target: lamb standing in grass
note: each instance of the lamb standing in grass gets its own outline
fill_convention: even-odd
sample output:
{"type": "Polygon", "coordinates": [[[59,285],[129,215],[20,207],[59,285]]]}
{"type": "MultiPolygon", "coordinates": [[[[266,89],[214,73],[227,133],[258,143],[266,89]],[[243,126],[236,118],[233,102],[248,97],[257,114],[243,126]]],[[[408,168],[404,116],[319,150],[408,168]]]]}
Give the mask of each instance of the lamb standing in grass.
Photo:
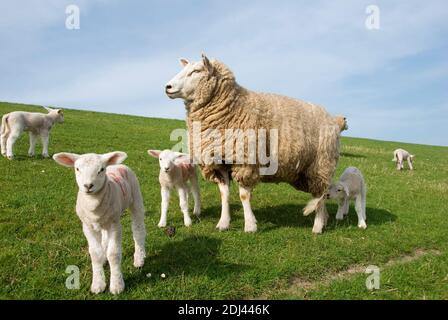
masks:
{"type": "Polygon", "coordinates": [[[180,206],[184,216],[184,223],[186,227],[191,226],[192,222],[188,212],[188,190],[189,192],[188,180],[191,184],[191,190],[194,200],[194,215],[199,216],[201,207],[199,186],[196,172],[196,168],[191,162],[188,155],[168,150],[161,151],[159,150],[148,150],[148,154],[153,157],[158,158],[160,167],[159,180],[161,187],[161,195],[162,199],[161,208],[161,217],[158,226],[161,227],[166,227],[167,223],[167,214],[169,203],[171,189],[176,188],[179,194],[180,206]]]}
{"type": "Polygon", "coordinates": [[[106,284],[103,266],[107,259],[110,266],[110,292],[115,295],[122,292],[125,286],[121,270],[122,248],[122,230],[120,218],[127,208],[131,208],[132,228],[135,247],[134,258],[134,267],[140,267],[144,266],[145,252],[145,238],[146,232],[144,222],[144,207],[138,179],[131,169],[124,165],[118,165],[128,157],[124,152],[113,152],[104,155],[90,154],[80,155],[68,153],[58,153],[53,156],[54,160],[61,165],[75,168],[76,180],[79,187],[76,208],[76,212],[83,225],[83,231],[88,242],[90,257],[91,255],[93,276],[91,288],[92,293],[99,293],[105,290],[106,284]]]}
{"type": "Polygon", "coordinates": [[[28,154],[30,157],[34,156],[37,137],[40,136],[42,140],[43,146],[42,156],[46,158],[49,157],[48,148],[50,130],[55,123],[63,123],[64,119],[64,114],[62,109],[53,109],[46,107],[48,114],[16,111],[6,114],[2,117],[2,122],[0,134],[1,154],[11,160],[14,158],[13,149],[15,143],[23,131],[29,131],[30,143],[28,154]]]}
{"type": "Polygon", "coordinates": [[[167,83],[165,90],[167,95],[172,99],[183,98],[187,114],[187,122],[191,155],[194,162],[198,163],[205,178],[218,184],[222,201],[221,217],[216,227],[221,231],[229,228],[231,219],[229,209],[230,177],[239,184],[240,199],[243,206],[246,232],[257,232],[257,222],[250,203],[253,189],[259,182],[288,183],[298,190],[311,193],[314,198],[304,212],[305,216],[316,209],[313,232],[320,234],[327,220],[324,195],[330,184],[339,158],[339,129],[333,118],[323,107],[288,97],[272,94],[255,92],[245,89],[237,83],[231,70],[221,62],[208,59],[204,54],[200,62],[190,62],[184,58],[180,60],[183,70],[167,83]],[[252,149],[252,144],[237,148],[232,147],[241,139],[241,134],[229,135],[225,134],[229,129],[244,132],[253,132],[262,138],[263,132],[268,134],[265,151],[269,150],[269,166],[258,159],[252,163],[248,149],[252,149]],[[209,139],[210,131],[219,133],[218,139],[209,139]],[[234,159],[240,158],[239,151],[243,154],[244,161],[235,164],[234,159]],[[199,139],[195,135],[195,124],[199,124],[199,139]],[[194,144],[200,139],[199,147],[194,144]],[[271,138],[270,134],[279,139],[271,138]]]}
{"type": "Polygon", "coordinates": [[[327,194],[327,199],[334,199],[338,200],[338,209],[336,217],[337,220],[342,220],[345,215],[348,215],[349,209],[349,201],[354,198],[355,202],[355,207],[358,217],[358,228],[367,229],[366,220],[366,188],[363,176],[360,170],[354,167],[348,167],[341,176],[338,182],[331,185],[327,194]]]}
{"type": "Polygon", "coordinates": [[[391,161],[396,162],[397,168],[397,170],[401,170],[404,169],[404,161],[407,161],[409,166],[409,170],[413,170],[413,160],[415,156],[410,154],[409,152],[403,149],[396,149],[394,152],[394,157],[391,161]]]}

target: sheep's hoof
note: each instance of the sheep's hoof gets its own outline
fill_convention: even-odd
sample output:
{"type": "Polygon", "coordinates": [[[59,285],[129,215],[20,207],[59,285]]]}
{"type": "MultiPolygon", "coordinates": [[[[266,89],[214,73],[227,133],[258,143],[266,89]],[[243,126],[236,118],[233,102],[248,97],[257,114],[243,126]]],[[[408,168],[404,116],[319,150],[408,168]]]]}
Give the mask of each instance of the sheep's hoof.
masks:
{"type": "Polygon", "coordinates": [[[335,217],[337,218],[335,219],[340,221],[344,219],[344,215],[338,215],[335,217]]]}
{"type": "Polygon", "coordinates": [[[224,222],[220,221],[219,222],[216,227],[219,231],[223,231],[228,230],[230,226],[230,222],[228,221],[224,222]]]}
{"type": "Polygon", "coordinates": [[[34,154],[32,153],[28,153],[29,158],[30,157],[34,157],[34,154]]]}
{"type": "Polygon", "coordinates": [[[144,266],[144,261],[145,257],[143,254],[143,256],[139,254],[135,254],[137,255],[134,255],[134,263],[133,263],[135,268],[140,268],[144,266]]]}
{"type": "Polygon", "coordinates": [[[314,226],[312,230],[312,233],[315,234],[322,234],[323,228],[323,226],[314,226]]]}
{"type": "Polygon", "coordinates": [[[42,154],[42,157],[45,158],[49,158],[49,155],[47,154],[42,154]]]}
{"type": "Polygon", "coordinates": [[[161,228],[165,228],[166,226],[166,222],[159,222],[158,227],[161,228]]]}
{"type": "Polygon", "coordinates": [[[192,223],[191,219],[186,219],[188,220],[184,220],[184,224],[186,227],[190,227],[192,224],[192,223]]]}
{"type": "Polygon", "coordinates": [[[105,281],[97,281],[99,282],[92,283],[91,288],[91,292],[95,294],[98,294],[104,292],[106,288],[106,284],[105,281]]]}
{"type": "Polygon", "coordinates": [[[124,281],[122,277],[120,277],[113,280],[111,278],[111,282],[109,290],[111,291],[109,292],[115,295],[123,292],[125,287],[124,281]]]}
{"type": "Polygon", "coordinates": [[[14,156],[11,155],[6,157],[8,158],[6,159],[10,160],[14,160],[14,156]]]}

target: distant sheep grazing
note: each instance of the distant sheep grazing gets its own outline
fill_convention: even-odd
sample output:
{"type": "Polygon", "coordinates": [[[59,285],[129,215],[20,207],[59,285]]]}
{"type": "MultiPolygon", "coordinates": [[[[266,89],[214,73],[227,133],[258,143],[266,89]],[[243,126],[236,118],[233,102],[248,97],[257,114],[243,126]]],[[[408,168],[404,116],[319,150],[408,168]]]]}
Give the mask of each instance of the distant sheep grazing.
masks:
{"type": "Polygon", "coordinates": [[[348,167],[341,176],[338,182],[331,185],[327,194],[327,199],[334,199],[338,200],[338,209],[336,217],[337,220],[343,220],[344,216],[349,214],[349,203],[351,199],[355,199],[355,207],[358,217],[358,228],[367,229],[366,218],[366,188],[363,176],[360,170],[354,167],[348,167]]]}
{"type": "Polygon", "coordinates": [[[184,223],[186,227],[191,226],[192,222],[188,212],[188,193],[189,189],[188,182],[191,182],[191,190],[194,200],[194,215],[199,216],[201,208],[200,194],[197,176],[196,173],[196,167],[192,164],[188,155],[168,150],[161,151],[159,150],[148,150],[148,154],[154,158],[158,158],[160,167],[159,180],[161,187],[161,196],[162,200],[161,207],[161,217],[158,226],[161,227],[166,227],[167,223],[167,214],[169,203],[171,189],[176,188],[179,194],[180,206],[184,216],[184,223]]]}
{"type": "Polygon", "coordinates": [[[346,117],[342,116],[335,116],[334,119],[338,125],[340,132],[347,130],[348,130],[348,126],[346,117]]]}
{"type": "Polygon", "coordinates": [[[396,149],[394,152],[394,157],[391,161],[396,162],[397,168],[397,170],[401,170],[404,169],[404,161],[407,161],[409,166],[409,170],[413,170],[413,160],[415,156],[416,155],[412,155],[407,151],[403,149],[396,149]]]}
{"type": "MultiPolygon", "coordinates": [[[[239,195],[243,206],[245,223],[244,228],[245,232],[257,232],[257,222],[250,203],[253,190],[259,182],[288,183],[298,190],[311,193],[314,198],[303,214],[308,214],[316,210],[313,233],[321,233],[327,219],[324,195],[331,182],[339,157],[339,130],[333,118],[323,107],[292,98],[274,94],[254,92],[239,85],[230,69],[218,60],[209,60],[204,54],[200,62],[190,62],[185,59],[179,60],[183,68],[165,87],[166,94],[173,99],[183,99],[187,113],[187,122],[191,155],[194,162],[199,164],[203,175],[207,180],[217,183],[220,191],[222,204],[221,217],[216,227],[219,231],[229,229],[231,219],[229,206],[230,184],[231,178],[239,184],[239,195]],[[263,132],[278,137],[271,139],[276,146],[269,150],[268,166],[260,160],[260,156],[252,163],[249,148],[233,148],[241,138],[240,134],[226,135],[228,130],[237,130],[241,132],[255,132],[262,139],[263,132]],[[199,132],[200,140],[199,146],[195,145],[195,124],[200,124],[199,132]],[[209,139],[211,130],[220,134],[220,139],[209,139]],[[235,163],[234,159],[243,158],[242,163],[235,163]],[[220,152],[215,152],[218,144],[220,152]]],[[[265,150],[270,147],[272,141],[267,141],[265,150]]]]}
{"type": "Polygon", "coordinates": [[[58,153],[53,156],[54,160],[63,166],[75,168],[76,180],[79,188],[76,206],[76,212],[83,225],[83,231],[88,242],[89,250],[92,262],[93,276],[91,288],[92,293],[99,293],[105,290],[106,284],[103,266],[107,259],[110,266],[110,285],[109,289],[112,294],[120,294],[125,287],[121,270],[122,248],[122,229],[120,218],[126,209],[130,208],[131,212],[133,237],[135,246],[134,259],[134,267],[140,267],[144,266],[145,252],[145,238],[146,232],[144,222],[144,206],[138,179],[131,169],[124,165],[118,165],[128,157],[125,152],[113,152],[101,155],[93,154],[80,155],[69,153],[58,153]]]}
{"type": "Polygon", "coordinates": [[[40,136],[42,140],[43,146],[42,156],[46,158],[49,157],[48,149],[49,139],[49,134],[52,127],[55,123],[63,123],[64,119],[64,113],[62,109],[52,109],[47,107],[43,107],[48,110],[48,114],[16,111],[6,114],[2,117],[2,122],[0,136],[1,154],[11,160],[14,158],[13,149],[15,143],[22,133],[24,131],[29,131],[30,143],[28,154],[30,157],[34,156],[37,137],[40,136]]]}

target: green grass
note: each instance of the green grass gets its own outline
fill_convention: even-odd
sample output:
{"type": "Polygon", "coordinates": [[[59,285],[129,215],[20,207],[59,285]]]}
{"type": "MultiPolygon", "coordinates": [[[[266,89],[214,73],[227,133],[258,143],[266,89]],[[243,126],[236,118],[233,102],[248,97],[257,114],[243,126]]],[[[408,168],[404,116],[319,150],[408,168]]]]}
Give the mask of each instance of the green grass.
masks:
{"type": "MultiPolygon", "coordinates": [[[[233,220],[229,232],[215,231],[220,211],[220,197],[215,185],[201,180],[203,217],[190,228],[185,228],[176,197],[172,199],[169,214],[169,223],[177,227],[176,237],[169,238],[157,227],[160,205],[158,178],[158,162],[146,155],[147,148],[167,148],[173,146],[168,136],[173,129],[186,127],[183,121],[158,119],[68,110],[65,123],[54,127],[50,143],[50,152],[102,153],[117,150],[126,151],[129,156],[126,162],[139,176],[147,212],[146,224],[148,233],[146,247],[148,256],[144,267],[139,271],[132,266],[133,245],[131,236],[129,215],[124,216],[123,267],[126,289],[119,299],[235,299],[239,298],[332,299],[402,299],[415,298],[446,299],[448,290],[448,218],[447,214],[448,192],[448,148],[350,138],[342,138],[342,153],[337,172],[337,176],[348,166],[356,166],[364,173],[368,187],[367,205],[368,229],[364,231],[357,228],[357,221],[352,206],[349,218],[337,224],[334,218],[337,206],[332,202],[328,206],[332,216],[323,235],[315,236],[311,233],[313,217],[303,217],[300,212],[310,197],[286,185],[260,184],[255,190],[252,203],[260,230],[255,234],[244,234],[243,229],[243,215],[236,186],[232,186],[231,207],[233,220]],[[381,267],[381,289],[371,292],[364,286],[366,274],[358,273],[325,283],[325,278],[356,266],[373,265],[381,267]],[[396,171],[392,162],[392,151],[400,145],[416,154],[415,171],[396,171]],[[409,262],[387,263],[413,253],[417,250],[428,251],[427,255],[409,262]],[[311,290],[291,290],[290,285],[298,280],[316,284],[311,290]],[[167,279],[160,279],[160,273],[166,273],[167,279]]],[[[74,211],[77,188],[72,170],[57,165],[52,159],[27,158],[28,140],[24,135],[15,146],[16,161],[0,158],[0,299],[117,299],[108,293],[93,295],[88,291],[91,279],[90,261],[80,223],[74,211]],[[77,265],[81,272],[81,287],[78,291],[65,289],[66,269],[67,265],[77,265]]],[[[44,111],[37,107],[0,102],[0,115],[15,110],[44,111]]]]}

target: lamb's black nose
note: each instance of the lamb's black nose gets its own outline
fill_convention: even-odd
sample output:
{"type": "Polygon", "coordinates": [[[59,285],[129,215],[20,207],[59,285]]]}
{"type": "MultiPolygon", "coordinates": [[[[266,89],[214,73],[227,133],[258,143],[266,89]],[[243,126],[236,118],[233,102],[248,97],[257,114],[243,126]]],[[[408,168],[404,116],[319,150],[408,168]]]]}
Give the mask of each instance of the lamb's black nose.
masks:
{"type": "Polygon", "coordinates": [[[172,85],[168,84],[169,85],[166,85],[165,89],[168,90],[172,89],[172,85]]]}
{"type": "Polygon", "coordinates": [[[94,185],[92,184],[88,184],[90,185],[85,184],[84,187],[88,190],[92,189],[94,185]]]}

